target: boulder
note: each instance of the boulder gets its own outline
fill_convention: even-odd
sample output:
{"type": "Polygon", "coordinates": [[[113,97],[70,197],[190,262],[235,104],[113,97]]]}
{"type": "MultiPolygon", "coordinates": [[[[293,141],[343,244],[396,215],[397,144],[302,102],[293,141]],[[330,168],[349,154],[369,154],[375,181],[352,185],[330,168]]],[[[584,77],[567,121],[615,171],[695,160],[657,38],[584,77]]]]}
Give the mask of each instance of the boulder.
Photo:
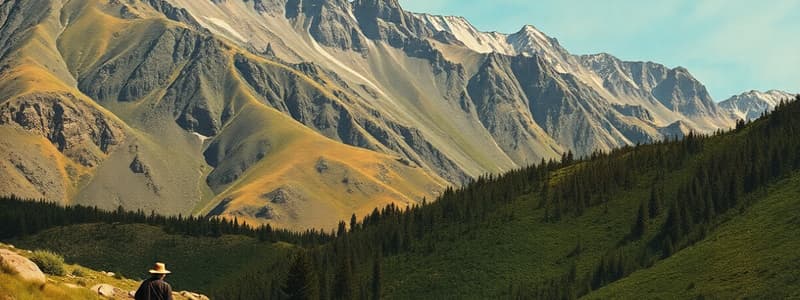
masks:
{"type": "Polygon", "coordinates": [[[207,296],[200,294],[192,292],[186,291],[181,291],[173,294],[179,295],[186,298],[186,299],[193,300],[210,300],[207,296]]]}
{"type": "Polygon", "coordinates": [[[98,284],[91,287],[91,290],[101,296],[117,299],[130,297],[128,292],[109,284],[98,284]]]}
{"type": "Polygon", "coordinates": [[[3,271],[10,272],[26,281],[38,284],[45,284],[47,279],[37,265],[27,258],[20,255],[12,251],[4,249],[0,249],[0,265],[3,271]]]}
{"type": "Polygon", "coordinates": [[[98,284],[91,287],[91,290],[102,296],[109,297],[113,297],[114,295],[114,291],[115,287],[111,285],[107,284],[98,284]]]}

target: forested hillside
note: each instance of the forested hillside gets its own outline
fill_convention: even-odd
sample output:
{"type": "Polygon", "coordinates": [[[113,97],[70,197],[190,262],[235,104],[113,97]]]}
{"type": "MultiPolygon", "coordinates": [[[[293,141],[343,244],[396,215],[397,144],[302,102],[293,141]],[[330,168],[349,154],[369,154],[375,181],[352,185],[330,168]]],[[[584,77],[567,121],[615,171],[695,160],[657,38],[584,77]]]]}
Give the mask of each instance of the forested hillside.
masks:
{"type": "MultiPolygon", "coordinates": [[[[83,264],[126,265],[125,259],[110,254],[91,258],[72,250],[83,242],[102,247],[124,247],[105,236],[85,240],[85,234],[64,234],[71,231],[94,233],[130,223],[145,223],[166,229],[149,233],[182,244],[161,249],[183,251],[198,239],[223,239],[231,234],[248,235],[279,251],[253,253],[251,266],[224,273],[225,285],[206,285],[186,279],[184,288],[197,290],[221,299],[312,298],[332,299],[371,298],[546,298],[605,297],[622,293],[634,298],[658,289],[664,298],[703,296],[746,295],[757,298],[796,295],[800,289],[796,272],[800,255],[790,245],[798,245],[797,218],[784,212],[800,209],[798,183],[800,164],[800,101],[779,104],[776,111],[747,125],[741,121],[734,130],[710,136],[691,134],[683,139],[630,147],[579,159],[568,153],[559,161],[547,161],[501,175],[486,175],[458,189],[448,189],[438,199],[407,207],[390,205],[367,216],[340,223],[337,233],[275,231],[265,225],[257,229],[226,220],[149,216],[144,212],[102,212],[89,208],[61,208],[48,204],[1,200],[2,237],[29,248],[49,248],[83,264]],[[693,270],[701,260],[715,266],[727,266],[718,273],[726,278],[724,286],[716,280],[722,278],[693,270]],[[750,254],[771,257],[770,263],[733,256],[750,254]],[[56,226],[100,222],[95,229],[82,225],[47,229],[56,226]]],[[[180,261],[177,267],[213,265],[215,260],[180,261]]],[[[208,248],[208,253],[229,260],[225,247],[208,248]]],[[[128,230],[128,240],[140,239],[136,230],[128,230]]],[[[184,276],[208,276],[191,272],[184,276]]]]}

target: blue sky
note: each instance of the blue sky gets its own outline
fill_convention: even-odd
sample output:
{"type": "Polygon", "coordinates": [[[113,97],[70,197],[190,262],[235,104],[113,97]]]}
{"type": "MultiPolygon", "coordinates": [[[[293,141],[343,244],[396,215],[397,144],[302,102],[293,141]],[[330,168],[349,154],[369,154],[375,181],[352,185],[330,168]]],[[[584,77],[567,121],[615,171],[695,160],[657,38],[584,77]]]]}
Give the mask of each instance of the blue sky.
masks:
{"type": "Polygon", "coordinates": [[[548,0],[399,0],[406,10],[436,14],[465,16],[479,29],[485,31],[516,32],[525,24],[531,24],[559,41],[565,48],[574,54],[607,52],[625,60],[642,60],[659,62],[670,67],[683,66],[705,84],[716,101],[722,101],[735,94],[754,89],[761,90],[778,89],[796,93],[800,91],[800,0],[670,0],[666,1],[618,0],[548,0]]]}

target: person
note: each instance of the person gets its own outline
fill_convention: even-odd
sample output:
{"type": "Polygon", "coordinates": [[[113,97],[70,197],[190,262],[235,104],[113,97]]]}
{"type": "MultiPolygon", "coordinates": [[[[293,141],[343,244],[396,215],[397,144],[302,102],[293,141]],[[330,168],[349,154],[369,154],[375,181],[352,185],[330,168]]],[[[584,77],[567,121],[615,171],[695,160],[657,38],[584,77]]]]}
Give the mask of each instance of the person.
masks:
{"type": "Polygon", "coordinates": [[[172,300],[172,287],[164,280],[167,274],[171,274],[171,271],[167,270],[164,263],[157,262],[152,270],[148,270],[152,277],[142,282],[142,283],[134,295],[135,300],[172,300]]]}

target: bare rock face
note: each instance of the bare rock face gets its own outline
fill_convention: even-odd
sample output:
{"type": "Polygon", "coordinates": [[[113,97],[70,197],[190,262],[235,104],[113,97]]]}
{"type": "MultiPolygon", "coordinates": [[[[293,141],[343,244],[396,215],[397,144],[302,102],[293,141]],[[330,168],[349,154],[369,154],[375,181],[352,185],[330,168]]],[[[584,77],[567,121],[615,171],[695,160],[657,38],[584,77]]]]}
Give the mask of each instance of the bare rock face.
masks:
{"type": "Polygon", "coordinates": [[[403,45],[407,43],[409,39],[422,39],[435,36],[437,32],[431,29],[423,22],[418,18],[412,14],[405,11],[401,8],[397,0],[358,0],[353,2],[353,13],[358,20],[361,30],[369,39],[386,41],[391,45],[398,48],[403,48],[403,45]]]}
{"type": "Polygon", "coordinates": [[[135,156],[130,165],[131,172],[132,171],[137,174],[145,174],[149,173],[149,167],[148,167],[140,160],[139,156],[135,156]]]}
{"type": "Polygon", "coordinates": [[[679,67],[671,69],[663,65],[651,62],[633,62],[623,61],[609,54],[581,55],[580,60],[584,65],[595,72],[604,80],[603,84],[606,89],[617,96],[631,96],[643,99],[654,99],[673,112],[677,112],[689,117],[697,117],[706,116],[719,118],[721,112],[704,86],[696,79],[685,68],[679,67]]]}
{"type": "MultiPolygon", "coordinates": [[[[350,50],[361,52],[366,50],[366,40],[358,31],[358,26],[355,20],[351,18],[348,11],[350,5],[347,0],[288,0],[286,6],[286,10],[285,14],[288,19],[296,18],[301,15],[311,16],[309,32],[318,42],[326,46],[339,48],[345,50],[350,50]]],[[[262,9],[265,7],[262,3],[262,9]]]]}
{"type": "Polygon", "coordinates": [[[274,209],[268,206],[264,206],[253,215],[257,218],[266,219],[274,219],[276,216],[274,209]]]}
{"type": "Polygon", "coordinates": [[[197,21],[189,12],[182,8],[176,7],[172,5],[167,1],[163,0],[147,0],[151,6],[157,10],[165,15],[169,19],[189,25],[195,29],[201,29],[203,28],[197,21]]]}
{"type": "Polygon", "coordinates": [[[114,121],[110,119],[97,109],[84,103],[71,94],[39,93],[24,96],[12,101],[5,102],[0,107],[0,125],[12,125],[47,138],[64,154],[84,166],[93,167],[99,164],[105,154],[110,153],[124,138],[123,128],[114,121]]]}
{"type": "Polygon", "coordinates": [[[535,161],[556,155],[558,151],[555,141],[543,138],[544,132],[535,122],[531,113],[532,109],[528,106],[530,102],[522,87],[517,81],[516,76],[511,67],[510,57],[491,54],[476,75],[471,79],[467,87],[468,95],[477,111],[483,112],[478,116],[484,127],[488,129],[499,146],[516,161],[524,161],[528,159],[535,161]]]}
{"type": "Polygon", "coordinates": [[[133,173],[141,175],[145,177],[147,187],[157,195],[159,195],[161,188],[153,179],[153,175],[151,172],[151,168],[141,159],[139,155],[136,155],[132,161],[129,166],[130,169],[133,173]]]}
{"type": "Polygon", "coordinates": [[[3,272],[9,272],[21,278],[26,281],[42,285],[46,283],[46,277],[42,272],[37,265],[27,258],[20,255],[12,251],[4,249],[0,249],[0,266],[3,272]]]}
{"type": "Polygon", "coordinates": [[[263,198],[270,200],[270,202],[277,204],[284,204],[288,202],[290,198],[290,193],[286,190],[282,188],[278,189],[276,189],[276,190],[267,194],[263,195],[263,198]]]}
{"type": "Polygon", "coordinates": [[[637,105],[629,105],[627,104],[623,105],[615,104],[612,105],[615,110],[625,116],[633,117],[642,120],[646,121],[653,122],[653,118],[650,112],[645,108],[641,106],[637,105]]]}

